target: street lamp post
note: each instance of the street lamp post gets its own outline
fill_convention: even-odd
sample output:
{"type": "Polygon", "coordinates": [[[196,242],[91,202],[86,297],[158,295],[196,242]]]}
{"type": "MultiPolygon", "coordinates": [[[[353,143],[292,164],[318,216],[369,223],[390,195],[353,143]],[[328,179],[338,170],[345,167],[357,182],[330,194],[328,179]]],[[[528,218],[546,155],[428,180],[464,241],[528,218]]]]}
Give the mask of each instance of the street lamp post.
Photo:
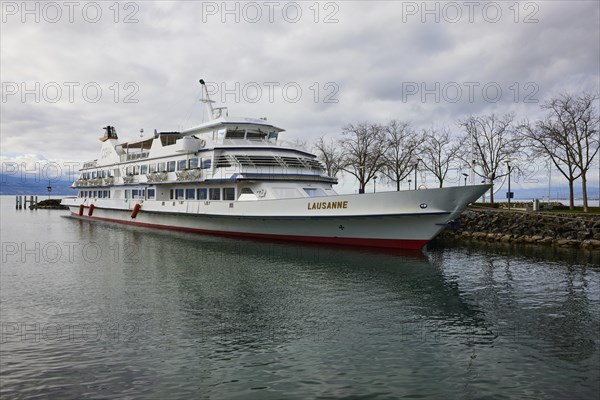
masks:
{"type": "Polygon", "coordinates": [[[511,198],[512,194],[511,189],[511,167],[509,161],[506,161],[508,169],[508,196],[507,194],[508,200],[508,210],[512,209],[511,208],[511,198]]]}
{"type": "Polygon", "coordinates": [[[466,186],[467,179],[469,175],[470,174],[464,173],[461,174],[464,176],[464,186],[466,186]]]}
{"type": "Polygon", "coordinates": [[[416,160],[415,169],[415,180],[414,178],[415,184],[415,190],[417,190],[417,175],[419,162],[423,160],[419,158],[419,159],[416,160]]]}

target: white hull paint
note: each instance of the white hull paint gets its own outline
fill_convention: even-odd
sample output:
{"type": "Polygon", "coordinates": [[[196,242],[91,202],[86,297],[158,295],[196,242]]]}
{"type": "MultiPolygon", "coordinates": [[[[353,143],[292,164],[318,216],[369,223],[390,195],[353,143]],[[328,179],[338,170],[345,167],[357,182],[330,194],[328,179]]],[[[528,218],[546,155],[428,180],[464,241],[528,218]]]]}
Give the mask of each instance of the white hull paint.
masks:
{"type": "Polygon", "coordinates": [[[203,233],[324,243],[333,243],[396,248],[419,249],[439,233],[448,222],[456,218],[470,202],[475,201],[489,188],[489,184],[448,188],[304,198],[250,201],[171,201],[72,198],[62,201],[70,207],[72,215],[87,219],[95,219],[147,227],[203,233]],[[142,205],[136,217],[132,219],[131,214],[136,204],[142,205]],[[88,216],[90,204],[94,205],[92,216],[88,216]],[[80,204],[85,205],[80,215],[80,204]]]}

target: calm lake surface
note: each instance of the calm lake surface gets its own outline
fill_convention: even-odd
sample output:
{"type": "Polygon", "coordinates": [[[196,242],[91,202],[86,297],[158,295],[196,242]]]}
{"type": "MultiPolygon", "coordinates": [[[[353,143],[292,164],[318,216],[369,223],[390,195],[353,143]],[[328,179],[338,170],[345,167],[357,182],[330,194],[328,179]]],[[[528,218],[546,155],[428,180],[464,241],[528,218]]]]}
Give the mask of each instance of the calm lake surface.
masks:
{"type": "Polygon", "coordinates": [[[598,399],[600,386],[600,272],[598,255],[542,248],[476,247],[450,243],[434,245],[423,253],[402,253],[339,247],[333,248],[183,234],[88,222],[64,217],[68,210],[14,210],[14,197],[1,197],[2,264],[0,270],[0,398],[108,399],[112,398],[177,399],[203,398],[226,399],[337,398],[598,399]]]}

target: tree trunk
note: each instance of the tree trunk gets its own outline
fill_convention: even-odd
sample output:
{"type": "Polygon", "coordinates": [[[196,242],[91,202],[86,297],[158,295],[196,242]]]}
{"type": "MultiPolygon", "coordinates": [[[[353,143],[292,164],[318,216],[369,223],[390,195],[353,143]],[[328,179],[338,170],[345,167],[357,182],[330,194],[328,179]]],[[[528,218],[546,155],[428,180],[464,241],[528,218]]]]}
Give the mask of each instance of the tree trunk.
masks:
{"type": "Polygon", "coordinates": [[[493,206],[494,202],[494,195],[493,184],[493,180],[492,183],[492,187],[490,189],[490,202],[493,206]]]}
{"type": "Polygon", "coordinates": [[[396,185],[397,189],[395,190],[400,191],[400,180],[396,180],[396,185]]]}
{"type": "Polygon", "coordinates": [[[573,180],[569,180],[569,209],[572,210],[574,209],[574,195],[573,180]]]}
{"type": "Polygon", "coordinates": [[[588,212],[588,208],[587,189],[587,184],[586,171],[582,171],[581,177],[582,181],[582,190],[583,204],[583,208],[584,212],[588,212]]]}

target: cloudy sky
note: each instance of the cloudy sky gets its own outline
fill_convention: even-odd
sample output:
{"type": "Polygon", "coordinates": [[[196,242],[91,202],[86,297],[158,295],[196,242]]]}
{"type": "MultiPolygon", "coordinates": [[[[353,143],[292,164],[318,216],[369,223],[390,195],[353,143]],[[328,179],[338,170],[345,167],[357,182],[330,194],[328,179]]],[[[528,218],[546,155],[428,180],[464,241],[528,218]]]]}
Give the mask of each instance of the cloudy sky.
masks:
{"type": "Polygon", "coordinates": [[[446,126],[458,134],[456,121],[469,115],[514,112],[518,119],[539,117],[539,103],[562,91],[600,91],[600,3],[596,1],[418,2],[383,1],[283,2],[138,1],[126,2],[2,2],[0,53],[2,91],[1,114],[1,160],[41,159],[80,162],[97,157],[103,125],[115,125],[121,138],[137,138],[140,130],[178,130],[203,121],[198,79],[206,80],[217,104],[228,107],[231,115],[263,117],[286,129],[285,138],[311,140],[321,135],[337,136],[344,124],[362,121],[386,122],[391,119],[410,120],[415,127],[446,126]]]}

